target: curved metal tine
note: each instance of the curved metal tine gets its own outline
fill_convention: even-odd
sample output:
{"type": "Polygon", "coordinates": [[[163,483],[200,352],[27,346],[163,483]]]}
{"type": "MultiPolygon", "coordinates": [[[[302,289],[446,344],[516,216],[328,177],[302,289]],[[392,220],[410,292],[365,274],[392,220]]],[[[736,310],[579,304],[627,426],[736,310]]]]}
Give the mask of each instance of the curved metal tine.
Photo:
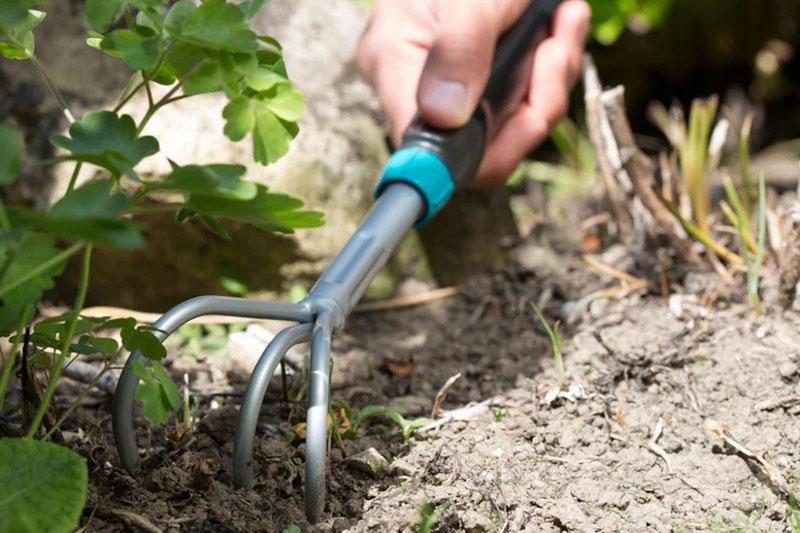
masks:
{"type": "Polygon", "coordinates": [[[325,504],[325,484],[328,430],[327,426],[329,395],[329,386],[332,330],[333,314],[329,311],[324,311],[319,314],[314,326],[312,338],[306,435],[305,454],[306,467],[305,494],[305,509],[307,518],[312,524],[317,522],[323,513],[325,504]]]}
{"type": "Polygon", "coordinates": [[[254,480],[252,469],[254,440],[259,416],[267,388],[278,364],[292,346],[306,341],[311,337],[312,329],[312,323],[305,323],[285,329],[273,338],[262,354],[251,376],[244,394],[237,422],[234,444],[233,463],[233,481],[235,486],[251,488],[254,480]]]}
{"type": "MultiPolygon", "coordinates": [[[[222,315],[254,318],[291,320],[301,322],[309,322],[313,320],[314,314],[308,305],[279,303],[220,296],[201,296],[182,302],[163,315],[153,326],[155,330],[154,334],[162,341],[178,328],[192,319],[206,315],[222,315]]],[[[112,425],[117,448],[121,463],[129,472],[135,472],[138,468],[139,459],[133,422],[133,412],[136,388],[139,379],[132,369],[132,363],[142,358],[141,353],[133,352],[128,358],[120,376],[113,400],[112,409],[112,425]]]]}

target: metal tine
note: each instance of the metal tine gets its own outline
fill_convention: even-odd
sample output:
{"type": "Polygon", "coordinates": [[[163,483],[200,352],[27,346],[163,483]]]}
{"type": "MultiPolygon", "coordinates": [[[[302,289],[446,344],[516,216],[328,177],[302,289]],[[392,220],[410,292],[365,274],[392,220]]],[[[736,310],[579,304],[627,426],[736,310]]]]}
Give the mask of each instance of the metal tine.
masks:
{"type": "Polygon", "coordinates": [[[238,417],[233,450],[233,481],[235,486],[240,487],[251,488],[254,481],[252,465],[254,440],[259,416],[267,388],[278,364],[292,346],[306,341],[311,337],[313,324],[309,323],[304,323],[287,328],[278,333],[264,350],[251,376],[244,394],[240,411],[238,417]]]}
{"type": "Polygon", "coordinates": [[[325,484],[328,435],[327,423],[330,388],[331,346],[333,324],[335,316],[330,310],[322,310],[314,325],[312,340],[309,382],[309,395],[306,425],[305,459],[306,463],[305,496],[305,511],[309,522],[316,523],[324,512],[326,482],[325,484]]]}
{"type": "MultiPolygon", "coordinates": [[[[220,296],[200,296],[180,303],[164,314],[153,326],[156,337],[163,341],[178,328],[193,319],[207,315],[219,315],[252,318],[287,320],[301,322],[311,322],[316,314],[308,303],[292,304],[262,301],[220,296]]],[[[134,352],[129,357],[124,366],[115,391],[112,407],[112,423],[117,449],[122,465],[132,473],[137,471],[139,463],[133,420],[133,413],[136,389],[139,379],[133,370],[132,363],[143,358],[139,352],[134,352]]]]}

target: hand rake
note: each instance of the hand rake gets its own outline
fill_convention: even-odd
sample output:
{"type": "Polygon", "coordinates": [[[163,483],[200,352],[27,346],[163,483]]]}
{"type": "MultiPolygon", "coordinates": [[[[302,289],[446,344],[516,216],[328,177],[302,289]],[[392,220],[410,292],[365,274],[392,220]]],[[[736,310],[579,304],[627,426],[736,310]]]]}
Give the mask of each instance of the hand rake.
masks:
{"type": "MultiPolygon", "coordinates": [[[[305,452],[305,510],[310,523],[317,522],[324,510],[329,398],[329,379],[332,335],[343,328],[347,317],[379,270],[410,228],[424,225],[445,205],[456,188],[465,186],[472,180],[482,159],[487,142],[500,124],[521,102],[528,90],[527,81],[535,48],[547,37],[551,20],[560,0],[534,0],[524,14],[498,41],[488,82],[480,105],[466,125],[456,130],[436,130],[415,119],[405,132],[402,145],[388,160],[375,193],[376,202],[357,230],[302,302],[293,304],[217,296],[200,296],[181,303],[164,314],[153,326],[161,341],[190,320],[206,315],[215,315],[292,321],[298,323],[281,331],[264,350],[247,385],[238,419],[233,452],[233,482],[238,487],[253,487],[253,446],[259,414],[268,384],[278,364],[292,346],[310,340],[311,347],[305,452]]],[[[138,469],[139,455],[134,432],[133,411],[138,378],[131,366],[143,357],[135,351],[130,356],[121,374],[113,401],[113,429],[120,460],[127,470],[134,472],[138,469]]]]}

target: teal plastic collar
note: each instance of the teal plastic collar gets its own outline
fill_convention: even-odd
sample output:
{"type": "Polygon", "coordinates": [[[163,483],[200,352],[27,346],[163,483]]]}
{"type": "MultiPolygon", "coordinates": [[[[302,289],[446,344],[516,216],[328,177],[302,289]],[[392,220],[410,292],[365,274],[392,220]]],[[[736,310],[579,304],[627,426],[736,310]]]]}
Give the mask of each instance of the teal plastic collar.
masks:
{"type": "Polygon", "coordinates": [[[385,166],[379,183],[375,191],[375,198],[379,197],[389,184],[399,182],[407,184],[415,188],[425,200],[425,212],[414,227],[420,227],[426,223],[441,210],[453,194],[455,186],[449,169],[439,157],[429,151],[417,146],[398,149],[390,158],[385,166]]]}

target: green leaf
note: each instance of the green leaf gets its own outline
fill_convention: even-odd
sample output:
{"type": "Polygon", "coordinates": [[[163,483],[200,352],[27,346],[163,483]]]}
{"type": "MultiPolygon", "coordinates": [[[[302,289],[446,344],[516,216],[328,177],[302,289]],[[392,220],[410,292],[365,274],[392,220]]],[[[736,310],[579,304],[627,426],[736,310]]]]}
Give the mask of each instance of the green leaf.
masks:
{"type": "Polygon", "coordinates": [[[162,190],[169,190],[181,192],[191,195],[204,195],[236,200],[249,200],[255,197],[257,193],[257,188],[255,183],[244,181],[240,179],[246,171],[246,167],[239,165],[212,164],[204,166],[194,165],[189,165],[177,168],[160,182],[148,182],[147,191],[162,190]]]}
{"type": "Polygon", "coordinates": [[[144,241],[137,227],[131,221],[119,219],[127,205],[127,198],[124,193],[111,193],[112,181],[107,179],[91,181],[69,192],[54,205],[47,214],[18,207],[9,207],[9,216],[15,225],[32,225],[45,229],[53,234],[67,238],[128,248],[143,246],[144,241]]]}
{"type": "Polygon", "coordinates": [[[0,0],[0,32],[11,31],[16,26],[25,22],[29,11],[37,2],[33,0],[0,0]]]}
{"type": "Polygon", "coordinates": [[[265,4],[267,0],[244,0],[238,4],[238,8],[241,10],[245,17],[248,20],[255,16],[258,12],[265,4]]]}
{"type": "Polygon", "coordinates": [[[156,425],[160,425],[167,421],[169,412],[180,407],[180,400],[177,388],[171,378],[160,364],[156,363],[150,368],[145,367],[141,361],[134,361],[132,365],[134,371],[142,381],[137,387],[136,396],[143,404],[143,413],[150,422],[156,425]]]}
{"type": "MultiPolygon", "coordinates": [[[[251,31],[246,22],[244,13],[235,5],[229,4],[224,0],[207,0],[198,7],[192,10],[184,5],[180,7],[173,17],[169,17],[165,22],[165,26],[172,35],[204,48],[234,52],[251,53],[257,50],[257,42],[255,33],[251,31]]],[[[176,8],[177,4],[171,9],[170,16],[176,8]]]]}
{"type": "Polygon", "coordinates": [[[182,86],[183,93],[186,95],[194,95],[204,93],[217,91],[225,84],[225,76],[219,64],[215,62],[210,62],[204,64],[194,72],[186,76],[185,80],[182,86]]]}
{"type": "Polygon", "coordinates": [[[67,159],[91,163],[106,169],[116,178],[124,174],[133,179],[139,179],[133,167],[146,157],[157,152],[159,148],[157,140],[151,136],[137,137],[136,126],[132,118],[128,115],[119,116],[109,110],[89,113],[71,125],[69,130],[70,138],[55,134],[51,139],[51,143],[72,153],[67,159]]]}
{"type": "Polygon", "coordinates": [[[20,167],[21,155],[23,144],[23,140],[22,136],[16,127],[8,123],[0,123],[0,184],[9,184],[15,181],[20,167]]]}
{"type": "Polygon", "coordinates": [[[224,132],[227,137],[234,141],[240,141],[255,127],[256,117],[255,115],[253,101],[244,96],[238,96],[230,101],[223,110],[222,115],[226,122],[224,128],[224,132]]]}
{"type": "MultiPolygon", "coordinates": [[[[35,49],[35,42],[33,29],[43,21],[45,17],[45,13],[40,11],[32,10],[28,10],[24,18],[17,24],[10,28],[6,31],[5,40],[0,40],[0,54],[8,59],[23,60],[28,59],[33,56],[35,49]]],[[[2,28],[0,28],[0,33],[2,33],[2,28]]]]}
{"type": "MultiPolygon", "coordinates": [[[[25,231],[16,243],[8,242],[0,243],[0,260],[4,266],[0,279],[0,287],[10,286],[24,276],[28,275],[31,270],[56,257],[62,251],[55,246],[55,236],[25,231]]],[[[34,303],[41,299],[44,291],[54,287],[54,278],[61,274],[65,265],[63,260],[4,294],[0,311],[0,336],[8,335],[16,326],[26,305],[34,303]]]]}
{"type": "Polygon", "coordinates": [[[155,66],[158,61],[160,39],[152,30],[142,27],[138,27],[136,31],[125,29],[116,30],[109,34],[108,37],[121,54],[124,60],[132,70],[144,70],[155,66]]]}
{"type": "Polygon", "coordinates": [[[87,17],[92,28],[96,31],[102,33],[106,32],[116,20],[122,16],[123,12],[127,5],[127,0],[86,0],[86,11],[87,17]]]}
{"type": "Polygon", "coordinates": [[[243,270],[235,264],[220,264],[218,267],[220,286],[227,292],[236,296],[244,296],[250,291],[245,281],[245,276],[243,270]]]}
{"type": "Polygon", "coordinates": [[[121,329],[121,336],[123,345],[128,351],[132,352],[139,351],[144,358],[156,361],[166,357],[166,349],[158,338],[150,330],[138,328],[140,329],[121,329]]]}
{"type": "Polygon", "coordinates": [[[284,121],[277,117],[263,102],[256,108],[255,115],[256,121],[253,133],[253,145],[254,159],[264,165],[274,162],[288,151],[289,143],[297,134],[297,126],[293,123],[284,121]]]}
{"type": "Polygon", "coordinates": [[[0,501],[0,531],[20,533],[33,533],[45,531],[57,533],[73,531],[77,528],[87,496],[88,470],[85,460],[76,452],[68,448],[48,442],[29,439],[2,438],[0,442],[0,486],[4,487],[0,501]]]}
{"type": "Polygon", "coordinates": [[[181,405],[179,392],[177,387],[172,379],[161,364],[155,363],[152,368],[154,378],[161,385],[162,393],[168,404],[173,410],[177,410],[181,405]]]}
{"type": "Polygon", "coordinates": [[[90,335],[85,335],[80,338],[80,343],[93,349],[90,353],[100,353],[106,355],[114,355],[119,349],[119,344],[115,339],[102,337],[97,337],[90,335]]]}
{"type": "Polygon", "coordinates": [[[257,184],[257,193],[254,198],[244,201],[219,198],[203,195],[192,195],[186,204],[187,209],[207,215],[250,224],[268,230],[291,233],[294,228],[303,228],[318,227],[323,224],[323,217],[321,213],[312,211],[302,211],[303,202],[287,195],[270,193],[264,185],[257,184]]]}
{"type": "Polygon", "coordinates": [[[201,219],[206,226],[215,234],[219,237],[225,240],[231,241],[232,239],[230,235],[220,221],[214,217],[207,215],[201,215],[201,219]]]}
{"type": "Polygon", "coordinates": [[[126,194],[119,192],[111,194],[112,180],[93,180],[67,193],[50,208],[49,215],[54,218],[75,220],[101,218],[114,219],[122,215],[127,204],[126,194]]]}
{"type": "Polygon", "coordinates": [[[285,76],[273,70],[273,68],[261,66],[248,73],[247,73],[244,80],[248,87],[256,91],[266,91],[272,89],[275,85],[288,82],[285,76]]]}
{"type": "Polygon", "coordinates": [[[289,122],[295,122],[301,117],[304,111],[304,103],[302,94],[296,91],[290,83],[281,83],[276,85],[268,92],[266,97],[263,101],[268,109],[279,118],[289,122]]]}

